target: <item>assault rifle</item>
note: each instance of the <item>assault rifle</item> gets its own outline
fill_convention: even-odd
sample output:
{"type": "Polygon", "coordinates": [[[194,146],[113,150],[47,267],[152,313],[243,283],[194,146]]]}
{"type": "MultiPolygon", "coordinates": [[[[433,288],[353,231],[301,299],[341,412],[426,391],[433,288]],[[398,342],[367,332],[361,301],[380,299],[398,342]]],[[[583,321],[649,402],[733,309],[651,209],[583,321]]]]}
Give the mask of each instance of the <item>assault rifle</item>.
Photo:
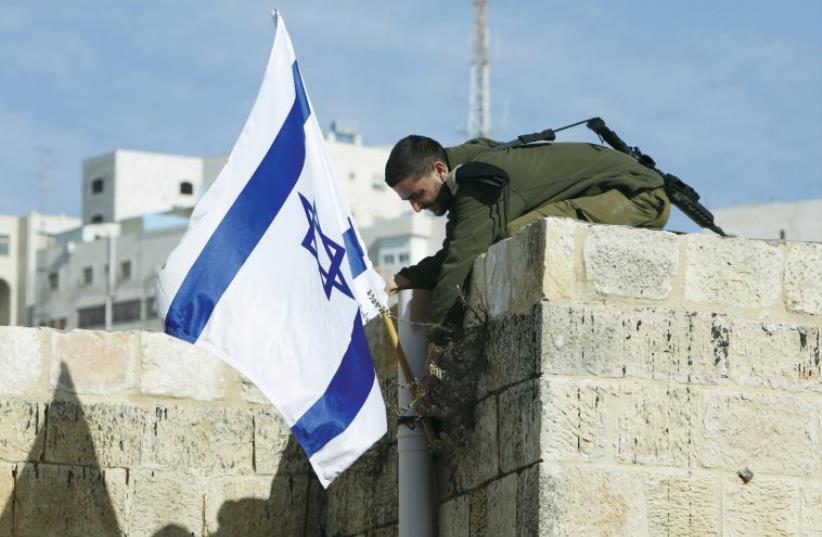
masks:
{"type": "Polygon", "coordinates": [[[699,202],[700,196],[693,188],[676,176],[662,171],[657,168],[655,162],[649,155],[645,154],[637,147],[628,146],[613,130],[609,129],[601,118],[595,117],[554,129],[548,129],[538,132],[518,136],[515,140],[498,147],[498,149],[524,146],[539,142],[550,142],[555,140],[556,133],[579,125],[584,124],[595,133],[602,140],[614,149],[630,156],[643,165],[653,170],[663,178],[665,191],[672,204],[679,208],[683,213],[700,226],[724,237],[728,236],[720,227],[715,224],[713,214],[699,202]]]}

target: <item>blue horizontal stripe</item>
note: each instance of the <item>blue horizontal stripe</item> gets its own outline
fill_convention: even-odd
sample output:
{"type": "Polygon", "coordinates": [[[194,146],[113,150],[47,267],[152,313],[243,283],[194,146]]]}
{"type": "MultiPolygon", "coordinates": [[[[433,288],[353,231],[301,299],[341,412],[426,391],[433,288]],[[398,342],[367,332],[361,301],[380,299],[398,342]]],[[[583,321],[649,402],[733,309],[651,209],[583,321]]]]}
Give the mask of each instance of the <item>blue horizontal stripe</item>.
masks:
{"type": "Polygon", "coordinates": [[[372,388],[376,376],[362,325],[359,309],[355,316],[350,343],[338,369],[324,393],[298,421],[292,428],[292,432],[309,457],[321,449],[331,440],[347,429],[364,404],[372,388]]]}
{"type": "Polygon", "coordinates": [[[193,343],[197,340],[221,297],[278,213],[298,180],[304,166],[306,150],[304,124],[309,116],[310,111],[297,64],[293,62],[292,68],[295,90],[295,100],[278,134],[257,168],[206,244],[185,278],[169,308],[165,321],[165,333],[193,343]]]}

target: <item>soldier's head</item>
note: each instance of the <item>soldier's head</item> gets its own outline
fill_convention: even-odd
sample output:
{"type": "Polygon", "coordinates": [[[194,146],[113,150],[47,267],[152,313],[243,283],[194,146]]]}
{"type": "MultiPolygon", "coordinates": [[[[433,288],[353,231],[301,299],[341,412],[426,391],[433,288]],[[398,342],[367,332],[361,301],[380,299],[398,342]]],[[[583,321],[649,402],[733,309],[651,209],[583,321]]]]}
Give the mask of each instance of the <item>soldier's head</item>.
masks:
{"type": "Polygon", "coordinates": [[[411,135],[399,141],[393,148],[386,164],[385,181],[403,200],[408,201],[416,213],[426,209],[439,216],[445,213],[447,209],[444,205],[443,198],[438,198],[449,172],[448,162],[446,152],[438,142],[425,136],[411,135]]]}

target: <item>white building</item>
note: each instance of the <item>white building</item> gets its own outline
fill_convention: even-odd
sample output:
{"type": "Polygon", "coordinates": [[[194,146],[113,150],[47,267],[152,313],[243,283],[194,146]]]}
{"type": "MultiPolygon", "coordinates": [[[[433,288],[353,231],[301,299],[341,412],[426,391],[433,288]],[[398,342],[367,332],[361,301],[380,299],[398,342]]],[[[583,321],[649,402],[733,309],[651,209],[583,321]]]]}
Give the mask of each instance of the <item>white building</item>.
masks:
{"type": "Polygon", "coordinates": [[[796,241],[811,241],[822,242],[822,200],[810,200],[798,202],[774,202],[759,204],[743,205],[713,210],[717,224],[729,234],[745,238],[766,239],[782,239],[796,241]]]}
{"type": "MultiPolygon", "coordinates": [[[[199,197],[218,175],[227,157],[201,158],[117,150],[111,153],[85,161],[83,165],[83,226],[54,236],[51,245],[38,253],[35,294],[37,298],[31,318],[32,323],[62,328],[161,329],[154,304],[154,286],[159,268],[183,234],[191,208],[199,197]]],[[[444,220],[413,212],[384,182],[384,168],[390,149],[364,146],[352,125],[335,123],[327,137],[327,147],[341,186],[373,262],[385,276],[436,251],[444,238],[444,220]]]]}

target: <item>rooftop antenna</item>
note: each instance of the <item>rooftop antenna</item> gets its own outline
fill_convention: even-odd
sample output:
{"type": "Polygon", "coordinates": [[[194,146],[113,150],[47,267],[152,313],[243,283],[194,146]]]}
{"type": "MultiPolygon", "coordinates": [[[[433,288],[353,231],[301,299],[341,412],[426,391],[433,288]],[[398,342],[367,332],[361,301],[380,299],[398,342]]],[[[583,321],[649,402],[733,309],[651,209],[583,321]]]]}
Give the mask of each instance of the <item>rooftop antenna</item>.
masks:
{"type": "Polygon", "coordinates": [[[489,38],[487,14],[487,0],[472,0],[475,15],[471,46],[471,54],[469,66],[469,103],[467,133],[470,138],[490,136],[491,131],[489,38]]]}

